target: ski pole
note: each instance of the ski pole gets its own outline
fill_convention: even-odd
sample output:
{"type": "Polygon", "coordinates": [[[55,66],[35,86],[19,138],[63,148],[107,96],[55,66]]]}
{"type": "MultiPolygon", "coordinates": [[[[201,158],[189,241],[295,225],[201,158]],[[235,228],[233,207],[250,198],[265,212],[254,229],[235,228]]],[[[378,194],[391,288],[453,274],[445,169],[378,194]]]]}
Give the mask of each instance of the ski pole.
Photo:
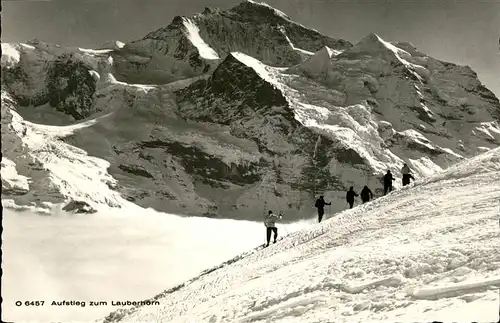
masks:
{"type": "MultiPolygon", "coordinates": [[[[289,235],[288,234],[288,230],[286,229],[286,225],[283,225],[283,229],[285,232],[285,236],[289,235]]],[[[283,215],[281,211],[280,211],[279,215],[280,219],[283,219],[284,216],[283,215]]]]}

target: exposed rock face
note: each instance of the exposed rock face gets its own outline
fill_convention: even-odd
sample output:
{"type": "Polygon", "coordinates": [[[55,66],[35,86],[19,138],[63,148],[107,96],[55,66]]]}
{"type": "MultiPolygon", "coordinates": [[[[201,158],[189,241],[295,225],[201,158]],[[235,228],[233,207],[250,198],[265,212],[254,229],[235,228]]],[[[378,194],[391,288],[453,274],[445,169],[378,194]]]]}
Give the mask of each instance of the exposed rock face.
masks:
{"type": "Polygon", "coordinates": [[[95,81],[90,72],[91,69],[85,65],[82,61],[75,60],[73,54],[64,54],[59,56],[55,59],[54,64],[48,71],[47,86],[49,102],[52,106],[72,116],[77,120],[90,116],[92,113],[97,112],[94,108],[93,95],[95,91],[95,81]]]}
{"type": "Polygon", "coordinates": [[[83,213],[90,214],[98,212],[87,203],[83,201],[72,201],[63,207],[63,210],[71,212],[79,213],[83,213]]]}
{"type": "Polygon", "coordinates": [[[2,117],[1,137],[2,143],[2,199],[12,199],[21,205],[27,205],[32,202],[39,203],[45,202],[58,203],[62,203],[64,198],[57,186],[52,180],[50,172],[46,169],[41,161],[32,155],[30,150],[22,141],[28,139],[31,134],[29,129],[16,112],[18,108],[16,102],[4,91],[2,91],[1,113],[2,117]]]}
{"type": "Polygon", "coordinates": [[[458,161],[500,145],[500,102],[484,87],[470,68],[439,61],[420,52],[409,43],[389,43],[373,33],[353,46],[346,42],[334,40],[293,22],[282,13],[268,6],[248,1],[228,11],[209,9],[191,18],[178,17],[167,27],[149,34],[142,40],[128,44],[114,43],[102,50],[67,48],[37,42],[13,45],[1,44],[10,53],[2,57],[2,151],[8,161],[2,162],[3,196],[22,204],[28,203],[81,201],[94,209],[101,204],[118,207],[129,201],[141,206],[178,214],[260,220],[265,209],[282,210],[290,220],[313,216],[314,198],[321,193],[333,202],[332,213],[344,208],[345,191],[350,185],[358,189],[367,183],[377,196],[381,194],[380,176],[389,168],[398,176],[403,162],[408,163],[418,179],[458,161]],[[254,48],[242,35],[244,30],[252,35],[263,34],[254,48]],[[59,128],[36,123],[53,123],[57,116],[59,128]],[[150,84],[130,84],[116,79],[125,80],[150,84]]]}
{"type": "Polygon", "coordinates": [[[2,65],[2,84],[9,92],[12,97],[22,106],[40,106],[48,104],[60,111],[71,116],[76,120],[85,118],[98,111],[95,107],[93,98],[96,88],[96,80],[93,76],[92,72],[94,68],[88,58],[82,53],[69,51],[70,49],[43,43],[37,42],[32,45],[26,44],[11,45],[18,53],[19,61],[12,66],[2,65]]]}

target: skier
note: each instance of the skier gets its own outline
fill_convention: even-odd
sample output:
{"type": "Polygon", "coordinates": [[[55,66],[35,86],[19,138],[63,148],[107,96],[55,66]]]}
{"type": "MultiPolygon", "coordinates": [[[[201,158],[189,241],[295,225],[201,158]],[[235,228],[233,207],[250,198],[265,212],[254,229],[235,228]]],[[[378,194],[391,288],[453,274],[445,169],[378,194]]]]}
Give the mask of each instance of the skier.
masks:
{"type": "Polygon", "coordinates": [[[320,198],[316,200],[315,207],[317,208],[318,214],[318,222],[319,224],[322,220],[324,213],[324,206],[327,205],[331,205],[331,201],[330,203],[328,203],[325,201],[323,196],[320,196],[320,198]]]}
{"type": "Polygon", "coordinates": [[[274,215],[272,211],[270,210],[269,210],[264,222],[265,226],[266,226],[267,236],[267,242],[266,247],[268,247],[270,242],[271,237],[271,233],[274,232],[274,243],[276,243],[277,242],[278,230],[275,223],[278,219],[282,219],[283,216],[280,212],[279,216],[274,215]]]}
{"type": "Polygon", "coordinates": [[[392,180],[393,182],[395,180],[390,170],[388,170],[386,174],[385,174],[383,178],[384,184],[384,195],[385,195],[393,190],[392,184],[392,180]]]}
{"type": "Polygon", "coordinates": [[[353,186],[352,185],[346,195],[346,200],[352,210],[354,203],[354,198],[358,196],[358,194],[353,190],[353,186]]]}
{"type": "Polygon", "coordinates": [[[373,199],[373,194],[371,190],[365,185],[360,194],[361,196],[362,202],[365,203],[369,201],[371,200],[369,199],[373,199]]]}
{"type": "Polygon", "coordinates": [[[410,184],[410,179],[415,180],[411,173],[409,172],[411,171],[407,164],[405,163],[402,168],[401,170],[402,176],[402,185],[405,186],[410,184]]]}

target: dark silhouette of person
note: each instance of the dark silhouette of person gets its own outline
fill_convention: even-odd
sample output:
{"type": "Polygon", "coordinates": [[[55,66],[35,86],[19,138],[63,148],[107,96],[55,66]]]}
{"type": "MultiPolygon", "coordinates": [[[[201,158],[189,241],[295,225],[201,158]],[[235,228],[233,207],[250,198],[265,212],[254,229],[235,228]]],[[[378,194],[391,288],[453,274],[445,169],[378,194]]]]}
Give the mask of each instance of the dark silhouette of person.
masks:
{"type": "Polygon", "coordinates": [[[371,200],[369,199],[373,199],[373,194],[371,190],[365,185],[360,193],[360,196],[362,200],[362,203],[366,203],[367,202],[371,200]]]}
{"type": "Polygon", "coordinates": [[[352,185],[346,195],[346,200],[352,210],[354,203],[354,198],[358,196],[358,194],[353,190],[353,186],[352,185]]]}
{"type": "Polygon", "coordinates": [[[325,201],[323,196],[320,196],[319,199],[316,200],[315,207],[317,208],[318,214],[318,222],[319,224],[322,220],[324,213],[324,206],[327,205],[331,205],[331,201],[330,203],[328,203],[325,201]]]}
{"type": "Polygon", "coordinates": [[[388,194],[387,193],[392,191],[393,189],[392,183],[395,179],[392,174],[390,170],[388,170],[383,179],[384,183],[384,195],[388,194]]]}
{"type": "Polygon", "coordinates": [[[275,215],[271,210],[269,210],[264,222],[264,223],[266,227],[266,234],[267,242],[266,247],[268,247],[270,242],[271,236],[271,235],[274,231],[274,243],[276,243],[277,242],[278,230],[276,226],[276,221],[277,221],[283,217],[281,212],[279,216],[275,215]]]}
{"type": "Polygon", "coordinates": [[[410,179],[415,180],[411,173],[411,171],[407,164],[405,163],[402,168],[401,170],[402,176],[402,185],[405,186],[410,184],[410,179]]]}

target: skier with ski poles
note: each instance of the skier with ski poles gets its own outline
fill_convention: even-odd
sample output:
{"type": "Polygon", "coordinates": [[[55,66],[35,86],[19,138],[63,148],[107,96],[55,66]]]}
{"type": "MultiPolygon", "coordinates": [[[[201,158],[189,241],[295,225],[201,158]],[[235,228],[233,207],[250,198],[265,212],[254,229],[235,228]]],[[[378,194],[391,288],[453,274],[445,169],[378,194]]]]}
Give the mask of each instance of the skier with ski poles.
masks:
{"type": "Polygon", "coordinates": [[[264,223],[266,227],[266,234],[267,242],[266,247],[268,247],[270,242],[271,236],[271,235],[274,231],[274,243],[276,243],[277,242],[278,230],[276,226],[276,221],[277,221],[283,218],[283,216],[281,212],[278,216],[274,214],[271,210],[269,210],[264,222],[264,223]]]}
{"type": "Polygon", "coordinates": [[[383,178],[384,186],[384,195],[385,195],[393,190],[392,182],[396,180],[395,179],[392,174],[390,170],[387,170],[387,172],[384,176],[383,178]]]}
{"type": "Polygon", "coordinates": [[[353,186],[352,185],[346,195],[346,200],[350,207],[350,209],[352,209],[354,204],[354,198],[358,196],[358,194],[353,190],[353,186]]]}
{"type": "Polygon", "coordinates": [[[370,199],[373,199],[373,194],[371,190],[365,185],[360,194],[361,196],[362,202],[363,204],[370,201],[370,199]]]}
{"type": "Polygon", "coordinates": [[[324,196],[320,196],[319,199],[316,200],[315,207],[317,208],[318,214],[318,223],[320,223],[323,217],[324,213],[324,206],[327,205],[331,205],[331,202],[328,203],[324,200],[324,196]]]}
{"type": "Polygon", "coordinates": [[[410,179],[415,180],[415,179],[410,172],[412,172],[411,171],[407,164],[405,163],[402,168],[401,170],[402,176],[402,185],[405,186],[410,184],[410,179]]]}

